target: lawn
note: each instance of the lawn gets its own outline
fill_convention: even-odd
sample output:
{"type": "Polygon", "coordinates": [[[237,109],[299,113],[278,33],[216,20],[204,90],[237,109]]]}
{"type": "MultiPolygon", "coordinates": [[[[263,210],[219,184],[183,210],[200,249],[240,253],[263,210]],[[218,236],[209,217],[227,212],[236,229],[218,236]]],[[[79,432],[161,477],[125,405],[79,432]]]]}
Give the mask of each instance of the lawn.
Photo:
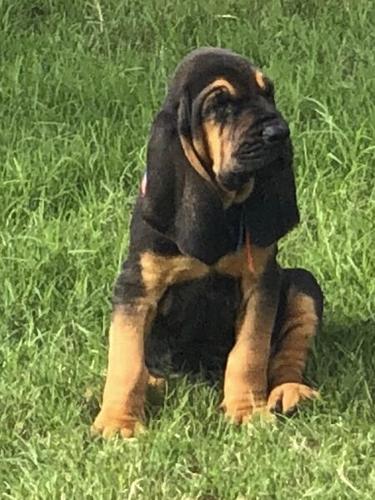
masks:
{"type": "Polygon", "coordinates": [[[66,0],[0,0],[0,280],[2,291],[0,302],[0,404],[0,499],[183,499],[187,500],[294,499],[372,499],[375,495],[375,227],[375,6],[371,0],[231,0],[192,2],[177,0],[66,0]],[[145,151],[150,123],[163,98],[168,77],[182,56],[197,46],[226,46],[254,60],[275,82],[279,106],[291,125],[302,223],[282,242],[280,257],[282,264],[307,267],[317,275],[327,297],[324,324],[308,368],[308,378],[320,387],[322,398],[295,417],[272,425],[230,426],[218,413],[219,392],[201,382],[171,381],[164,401],[149,406],[148,433],[133,441],[90,439],[89,427],[98,409],[105,374],[111,287],[127,247],[129,215],[144,167],[145,151]]]}

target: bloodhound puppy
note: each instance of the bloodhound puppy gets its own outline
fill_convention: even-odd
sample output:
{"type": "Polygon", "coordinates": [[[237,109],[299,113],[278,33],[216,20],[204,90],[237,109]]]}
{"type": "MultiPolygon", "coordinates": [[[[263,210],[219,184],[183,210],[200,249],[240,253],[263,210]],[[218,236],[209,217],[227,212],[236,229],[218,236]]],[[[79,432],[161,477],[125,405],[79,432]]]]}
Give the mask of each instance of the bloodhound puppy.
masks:
{"type": "Polygon", "coordinates": [[[171,83],[166,99],[153,124],[148,148],[146,172],[133,214],[129,253],[114,287],[112,321],[110,330],[108,371],[101,410],[92,429],[106,437],[118,432],[128,438],[142,428],[146,388],[151,378],[178,372],[224,373],[224,395],[222,407],[227,417],[237,423],[246,422],[256,413],[289,412],[303,399],[313,397],[318,393],[303,383],[303,375],[310,342],[321,322],[323,303],[322,292],[314,277],[304,269],[282,269],[277,262],[277,242],[299,222],[292,162],[292,147],[287,123],[276,107],[272,82],[244,57],[227,50],[209,48],[192,51],[180,64],[171,83]]]}

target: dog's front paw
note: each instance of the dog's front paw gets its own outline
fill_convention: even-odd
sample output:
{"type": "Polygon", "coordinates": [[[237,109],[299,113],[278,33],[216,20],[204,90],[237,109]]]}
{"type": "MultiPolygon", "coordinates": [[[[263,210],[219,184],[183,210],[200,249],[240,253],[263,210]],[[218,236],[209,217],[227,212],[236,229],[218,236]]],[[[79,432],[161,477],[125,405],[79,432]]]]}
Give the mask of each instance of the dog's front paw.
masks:
{"type": "Polygon", "coordinates": [[[274,412],[288,415],[294,412],[300,402],[309,398],[309,400],[319,397],[319,392],[306,385],[298,383],[283,383],[272,390],[269,396],[267,406],[269,410],[274,412]]]}
{"type": "Polygon", "coordinates": [[[256,418],[260,418],[263,421],[273,421],[274,417],[267,407],[266,400],[262,401],[258,401],[254,405],[254,398],[247,396],[243,396],[245,397],[228,400],[224,399],[221,407],[224,412],[226,418],[231,422],[235,424],[245,424],[256,418]]]}
{"type": "Polygon", "coordinates": [[[104,438],[110,438],[119,435],[126,439],[134,437],[144,432],[145,428],[141,419],[133,416],[129,413],[105,408],[102,408],[95,420],[91,428],[92,435],[100,435],[104,438]]]}

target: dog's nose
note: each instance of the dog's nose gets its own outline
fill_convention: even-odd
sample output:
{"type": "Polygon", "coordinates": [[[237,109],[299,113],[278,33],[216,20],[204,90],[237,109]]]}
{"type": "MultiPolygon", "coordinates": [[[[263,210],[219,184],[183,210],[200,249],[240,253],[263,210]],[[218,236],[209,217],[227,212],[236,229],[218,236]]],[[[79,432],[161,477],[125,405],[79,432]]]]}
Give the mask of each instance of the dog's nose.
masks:
{"type": "Polygon", "coordinates": [[[266,126],[262,132],[262,137],[264,141],[269,143],[283,140],[288,138],[290,134],[289,128],[286,124],[279,122],[279,123],[266,126]]]}

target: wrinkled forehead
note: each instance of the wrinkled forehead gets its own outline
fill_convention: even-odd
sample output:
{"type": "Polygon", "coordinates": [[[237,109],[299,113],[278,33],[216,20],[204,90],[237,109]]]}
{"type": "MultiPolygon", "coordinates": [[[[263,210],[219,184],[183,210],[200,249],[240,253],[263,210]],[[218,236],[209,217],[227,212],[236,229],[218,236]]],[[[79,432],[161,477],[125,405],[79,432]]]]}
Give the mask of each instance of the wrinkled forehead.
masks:
{"type": "Polygon", "coordinates": [[[208,49],[199,49],[192,52],[185,57],[178,66],[170,84],[169,96],[172,101],[177,101],[184,90],[188,90],[191,98],[194,99],[203,89],[216,80],[223,79],[230,83],[233,87],[238,97],[245,97],[252,93],[256,93],[260,89],[264,89],[265,85],[265,77],[261,71],[247,59],[228,50],[206,48],[208,49]]]}

